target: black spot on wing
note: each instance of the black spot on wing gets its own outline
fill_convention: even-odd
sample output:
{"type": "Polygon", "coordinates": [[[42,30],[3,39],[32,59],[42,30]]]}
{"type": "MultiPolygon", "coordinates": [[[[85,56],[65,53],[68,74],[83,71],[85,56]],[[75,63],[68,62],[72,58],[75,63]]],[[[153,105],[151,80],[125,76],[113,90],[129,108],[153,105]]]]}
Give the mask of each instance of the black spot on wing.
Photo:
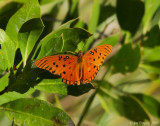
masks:
{"type": "Polygon", "coordinates": [[[97,54],[97,48],[94,48],[94,50],[97,54]]]}
{"type": "Polygon", "coordinates": [[[59,56],[59,62],[61,60],[62,56],[59,56]]]}

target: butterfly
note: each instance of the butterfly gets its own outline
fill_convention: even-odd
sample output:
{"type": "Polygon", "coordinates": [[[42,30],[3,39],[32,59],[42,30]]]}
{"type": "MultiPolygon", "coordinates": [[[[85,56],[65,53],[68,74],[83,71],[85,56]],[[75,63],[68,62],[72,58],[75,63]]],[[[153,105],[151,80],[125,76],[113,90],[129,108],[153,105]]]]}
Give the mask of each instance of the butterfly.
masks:
{"type": "Polygon", "coordinates": [[[103,44],[88,51],[83,55],[83,53],[81,50],[78,52],[78,56],[70,54],[62,54],[50,56],[47,56],[36,61],[35,64],[38,68],[44,69],[52,73],[52,74],[61,76],[63,82],[69,85],[76,85],[74,84],[80,85],[81,82],[83,84],[91,82],[94,79],[98,72],[100,67],[103,63],[106,57],[110,54],[112,50],[112,46],[107,44],[103,44]]]}

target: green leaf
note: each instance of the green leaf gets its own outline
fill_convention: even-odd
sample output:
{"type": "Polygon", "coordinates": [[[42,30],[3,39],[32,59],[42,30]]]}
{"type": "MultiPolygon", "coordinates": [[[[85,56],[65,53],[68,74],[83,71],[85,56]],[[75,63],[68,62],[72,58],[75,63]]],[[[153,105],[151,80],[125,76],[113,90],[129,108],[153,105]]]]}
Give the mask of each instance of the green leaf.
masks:
{"type": "Polygon", "coordinates": [[[141,22],[144,12],[144,3],[140,0],[117,0],[117,4],[116,9],[118,21],[122,29],[130,31],[133,35],[134,34],[138,28],[141,22]]]}
{"type": "Polygon", "coordinates": [[[68,4],[69,8],[68,12],[66,16],[66,19],[63,21],[65,22],[74,18],[77,18],[78,16],[79,7],[78,9],[79,1],[80,0],[68,0],[68,4]]]}
{"type": "Polygon", "coordinates": [[[148,33],[147,31],[146,38],[148,38],[142,41],[142,46],[148,47],[152,47],[152,48],[156,46],[160,46],[160,30],[158,25],[155,25],[148,33]]]}
{"type": "MultiPolygon", "coordinates": [[[[40,2],[41,5],[47,4],[52,2],[57,2],[57,0],[40,0],[39,2],[40,2]]],[[[60,0],[58,0],[59,2],[60,0]]],[[[61,1],[62,1],[62,0],[61,1]]]]}
{"type": "Polygon", "coordinates": [[[9,85],[7,87],[7,91],[15,91],[20,93],[24,93],[28,91],[31,87],[33,87],[37,84],[38,84],[40,80],[38,79],[36,80],[38,73],[39,72],[35,69],[33,69],[31,68],[32,62],[30,62],[32,61],[28,62],[26,66],[24,68],[22,73],[18,75],[15,75],[11,70],[9,81],[9,85]]]}
{"type": "Polygon", "coordinates": [[[58,29],[51,33],[52,34],[54,34],[54,32],[57,32],[62,29],[70,28],[73,22],[74,24],[75,20],[76,22],[78,18],[74,18],[76,19],[73,19],[61,25],[58,29]]]}
{"type": "Polygon", "coordinates": [[[41,100],[35,99],[27,99],[23,98],[25,99],[20,99],[10,102],[6,104],[2,105],[3,109],[7,112],[9,118],[11,121],[14,117],[15,123],[16,124],[20,125],[35,126],[43,126],[41,125],[49,126],[54,125],[58,126],[67,125],[73,126],[74,124],[70,117],[63,111],[60,109],[53,106],[53,105],[41,100]]]}
{"type": "Polygon", "coordinates": [[[0,57],[0,71],[2,71],[8,68],[9,69],[12,67],[13,68],[15,53],[16,49],[15,51],[15,45],[8,36],[1,28],[0,30],[0,42],[1,46],[0,53],[1,54],[0,57]]]}
{"type": "Polygon", "coordinates": [[[160,15],[159,17],[160,13],[160,7],[158,7],[155,13],[154,13],[152,18],[150,22],[150,28],[152,28],[156,25],[160,23],[159,20],[160,22],[160,15]]]}
{"type": "Polygon", "coordinates": [[[9,80],[8,76],[9,78],[9,73],[7,73],[2,77],[0,79],[0,91],[4,90],[7,85],[8,85],[8,80],[9,80]]]}
{"type": "Polygon", "coordinates": [[[125,117],[133,121],[137,122],[142,121],[140,122],[144,121],[143,122],[147,120],[149,120],[150,122],[150,120],[149,116],[144,107],[142,103],[136,98],[130,95],[128,96],[119,96],[118,99],[111,99],[112,105],[115,109],[120,115],[125,117]]]}
{"type": "Polygon", "coordinates": [[[98,0],[94,0],[92,8],[91,17],[90,19],[88,28],[89,32],[94,33],[96,30],[99,18],[100,9],[100,5],[98,0]]]}
{"type": "Polygon", "coordinates": [[[42,32],[43,28],[43,24],[41,20],[37,18],[38,19],[32,19],[23,24],[19,32],[18,37],[19,45],[23,59],[23,64],[25,67],[28,57],[30,54],[35,44],[39,37],[42,32]]]}
{"type": "Polygon", "coordinates": [[[13,2],[7,4],[1,8],[0,9],[0,28],[4,30],[5,30],[6,26],[8,22],[8,21],[13,14],[21,7],[21,4],[13,2]]]}
{"type": "Polygon", "coordinates": [[[29,97],[33,92],[34,90],[31,88],[29,91],[23,94],[22,94],[15,92],[8,92],[2,95],[0,95],[0,105],[5,104],[3,103],[8,103],[9,102],[17,99],[29,97]]]}
{"type": "Polygon", "coordinates": [[[128,44],[127,44],[121,47],[121,48],[113,60],[113,64],[117,71],[122,73],[131,72],[135,71],[137,68],[139,64],[141,56],[140,47],[141,46],[136,45],[135,49],[134,47],[133,49],[131,43],[130,43],[128,44]]]}
{"type": "Polygon", "coordinates": [[[89,37],[90,37],[91,34],[85,30],[80,28],[68,28],[64,29],[61,29],[53,32],[48,35],[43,39],[42,40],[40,44],[42,43],[42,51],[43,51],[42,55],[40,50],[40,56],[39,54],[38,59],[47,55],[50,55],[53,51],[56,52],[57,50],[53,49],[56,48],[58,49],[59,52],[60,50],[65,51],[75,51],[77,49],[77,45],[82,41],[83,41],[89,37]],[[62,44],[58,46],[60,48],[57,48],[57,44],[59,43],[63,43],[62,44]],[[46,50],[46,49],[48,50],[46,54],[44,56],[44,54],[46,50]],[[63,42],[62,41],[60,37],[62,34],[63,42]],[[46,46],[47,44],[47,47],[46,46]]]}
{"type": "Polygon", "coordinates": [[[115,35],[105,38],[101,41],[99,42],[97,46],[100,45],[105,44],[109,44],[113,46],[115,46],[118,42],[120,38],[120,34],[115,34],[115,35]]]}
{"type": "Polygon", "coordinates": [[[93,85],[89,83],[87,84],[73,85],[68,85],[67,89],[68,91],[68,95],[79,96],[83,94],[88,92],[89,91],[91,90],[89,89],[93,89],[96,87],[93,87],[93,85]]]}
{"type": "Polygon", "coordinates": [[[108,105],[107,105],[105,100],[103,96],[103,94],[102,96],[99,90],[98,94],[101,105],[103,109],[107,112],[109,111],[108,105]]]}
{"type": "Polygon", "coordinates": [[[55,37],[50,37],[50,39],[45,38],[45,40],[42,40],[41,43],[42,44],[40,50],[39,54],[38,55],[37,59],[39,59],[43,57],[53,55],[55,51],[56,52],[61,52],[62,50],[63,45],[63,41],[61,36],[53,36],[55,37]]]}
{"type": "Polygon", "coordinates": [[[11,17],[8,23],[6,28],[6,32],[11,39],[16,45],[17,49],[19,47],[18,42],[18,34],[20,30],[20,29],[24,23],[30,20],[35,18],[39,18],[40,16],[40,10],[38,0],[28,0],[28,2],[19,10],[11,17]]]}
{"type": "Polygon", "coordinates": [[[160,61],[160,54],[159,56],[160,52],[160,46],[158,46],[154,48],[144,48],[143,51],[143,59],[150,62],[156,61],[160,61]]]}
{"type": "Polygon", "coordinates": [[[95,88],[90,84],[73,85],[68,85],[62,82],[62,79],[43,79],[39,84],[34,87],[34,88],[39,90],[42,91],[50,93],[54,93],[63,95],[67,95],[67,94],[69,95],[78,96],[88,92],[90,90],[95,88]]]}
{"type": "Polygon", "coordinates": [[[145,5],[145,13],[143,19],[143,26],[144,24],[143,29],[143,34],[145,34],[150,28],[150,22],[152,19],[156,11],[160,4],[160,1],[158,0],[146,0],[144,1],[145,5]]]}
{"type": "Polygon", "coordinates": [[[34,88],[39,90],[42,91],[50,93],[58,94],[67,95],[67,85],[61,81],[63,80],[61,79],[43,79],[39,84],[34,87],[34,88]]]}
{"type": "MultiPolygon", "coordinates": [[[[89,22],[88,31],[92,33],[94,33],[96,30],[98,24],[100,12],[100,5],[98,0],[94,0],[92,8],[91,17],[89,22]]],[[[90,47],[90,46],[94,39],[92,36],[91,38],[89,38],[85,46],[86,49],[84,50],[88,50],[90,47]]]]}
{"type": "Polygon", "coordinates": [[[114,9],[116,8],[111,5],[110,4],[106,6],[107,5],[102,5],[101,3],[100,7],[100,11],[99,22],[98,24],[100,24],[104,22],[105,20],[106,22],[106,18],[107,19],[113,15],[113,13],[114,15],[116,10],[114,9]]]}
{"type": "Polygon", "coordinates": [[[141,101],[141,102],[150,114],[151,114],[159,119],[160,117],[160,102],[155,99],[152,97],[148,95],[142,94],[131,94],[134,96],[141,101]]]}
{"type": "Polygon", "coordinates": [[[153,73],[159,73],[160,69],[160,68],[149,65],[145,64],[142,64],[141,67],[145,69],[148,73],[152,74],[153,73]]]}
{"type": "Polygon", "coordinates": [[[41,40],[37,48],[36,53],[37,54],[38,52],[39,54],[38,56],[37,59],[41,58],[45,56],[52,55],[54,51],[57,51],[53,49],[55,48],[54,47],[57,43],[58,45],[61,44],[61,46],[58,46],[58,51],[61,50],[62,52],[62,48],[63,44],[62,46],[63,43],[62,38],[62,34],[58,35],[60,36],[55,35],[56,33],[57,32],[62,31],[60,30],[70,28],[71,24],[75,22],[77,19],[78,18],[71,20],[66,23],[62,25],[56,30],[47,35],[46,37],[41,40]],[[40,47],[41,45],[41,49],[40,53],[39,52],[40,47]]]}

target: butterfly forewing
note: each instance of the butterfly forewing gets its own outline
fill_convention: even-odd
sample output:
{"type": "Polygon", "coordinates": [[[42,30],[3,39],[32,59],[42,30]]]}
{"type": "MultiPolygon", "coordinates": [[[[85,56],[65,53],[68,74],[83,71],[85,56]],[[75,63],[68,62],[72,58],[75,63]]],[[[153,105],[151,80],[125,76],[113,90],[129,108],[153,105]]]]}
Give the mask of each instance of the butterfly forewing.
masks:
{"type": "Polygon", "coordinates": [[[79,80],[79,65],[77,63],[77,56],[71,55],[55,55],[53,56],[48,56],[40,59],[35,62],[35,65],[39,68],[47,70],[53,74],[58,75],[60,75],[62,78],[64,83],[70,84],[74,84],[79,82],[80,78],[79,80]]]}
{"type": "Polygon", "coordinates": [[[102,65],[102,64],[107,56],[111,53],[112,49],[112,46],[111,45],[103,44],[105,45],[101,45],[92,49],[88,51],[84,54],[83,58],[85,61],[86,62],[90,62],[98,66],[102,65]]]}
{"type": "Polygon", "coordinates": [[[82,79],[82,83],[85,82],[83,83],[87,83],[94,79],[100,67],[103,63],[106,57],[111,53],[112,47],[111,45],[103,44],[105,45],[101,45],[90,50],[85,53],[87,54],[84,54],[82,58],[83,58],[84,65],[83,66],[83,74],[84,72],[82,79]]]}

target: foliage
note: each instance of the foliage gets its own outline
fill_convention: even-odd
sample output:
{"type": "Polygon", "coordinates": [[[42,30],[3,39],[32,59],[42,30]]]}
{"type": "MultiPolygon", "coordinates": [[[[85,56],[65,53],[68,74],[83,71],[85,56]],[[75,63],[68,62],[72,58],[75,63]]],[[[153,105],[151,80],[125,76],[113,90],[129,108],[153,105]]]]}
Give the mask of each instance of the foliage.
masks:
{"type": "Polygon", "coordinates": [[[55,125],[116,125],[121,121],[121,125],[142,124],[160,124],[160,101],[159,97],[160,77],[160,0],[147,0],[143,1],[139,0],[87,0],[85,1],[77,0],[10,0],[10,1],[4,0],[0,2],[0,106],[0,125],[14,125],[35,126],[44,125],[46,126],[55,125]],[[47,56],[67,51],[78,52],[78,50],[87,51],[92,47],[103,44],[109,44],[113,46],[113,51],[104,63],[97,76],[92,82],[94,86],[91,84],[70,86],[63,83],[61,77],[53,75],[46,71],[36,68],[33,64],[35,60],[47,56]],[[4,122],[6,116],[10,119],[4,122]],[[71,99],[75,98],[76,102],[71,99]],[[65,106],[69,106],[68,110],[65,106]]]}

